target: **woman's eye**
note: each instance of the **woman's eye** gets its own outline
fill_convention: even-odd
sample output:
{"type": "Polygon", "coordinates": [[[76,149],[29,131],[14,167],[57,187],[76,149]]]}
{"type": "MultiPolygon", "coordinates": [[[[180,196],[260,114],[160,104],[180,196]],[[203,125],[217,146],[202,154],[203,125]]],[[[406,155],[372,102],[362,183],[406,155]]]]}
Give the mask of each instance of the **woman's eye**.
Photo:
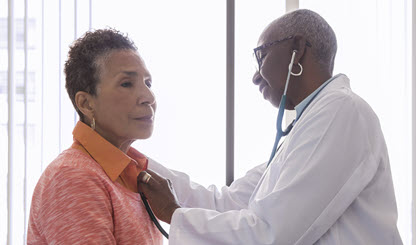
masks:
{"type": "Polygon", "coordinates": [[[132,83],[130,82],[124,82],[120,85],[123,87],[127,87],[125,88],[130,87],[132,86],[132,83]]]}

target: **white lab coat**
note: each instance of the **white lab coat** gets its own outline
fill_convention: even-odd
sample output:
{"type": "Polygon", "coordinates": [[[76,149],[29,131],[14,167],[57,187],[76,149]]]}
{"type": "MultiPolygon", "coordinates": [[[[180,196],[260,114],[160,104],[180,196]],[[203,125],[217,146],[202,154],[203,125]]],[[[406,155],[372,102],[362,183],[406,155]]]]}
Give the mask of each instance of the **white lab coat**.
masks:
{"type": "Polygon", "coordinates": [[[348,78],[344,75],[339,75],[322,90],[305,110],[284,142],[278,153],[268,168],[264,163],[252,169],[243,177],[233,182],[230,187],[222,187],[220,191],[213,186],[206,188],[191,181],[186,174],[168,169],[150,159],[149,167],[172,181],[180,203],[183,207],[174,212],[171,223],[169,245],[271,244],[283,245],[324,244],[361,244],[365,245],[378,244],[403,244],[397,229],[397,211],[386,145],[377,117],[368,104],[351,91],[348,78]]]}

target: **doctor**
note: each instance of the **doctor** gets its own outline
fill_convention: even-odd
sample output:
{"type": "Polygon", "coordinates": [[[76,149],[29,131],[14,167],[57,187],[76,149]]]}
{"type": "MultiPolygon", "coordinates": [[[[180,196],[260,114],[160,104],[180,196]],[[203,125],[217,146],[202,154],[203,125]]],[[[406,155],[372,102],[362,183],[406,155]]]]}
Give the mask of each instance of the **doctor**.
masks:
{"type": "Polygon", "coordinates": [[[351,91],[348,77],[342,74],[332,75],[337,44],[333,30],[321,16],[309,10],[297,10],[283,16],[269,24],[261,35],[255,53],[259,67],[253,78],[264,98],[276,107],[282,106],[281,98],[286,94],[285,109],[296,110],[296,119],[280,147],[271,157],[270,164],[264,163],[252,169],[243,177],[237,180],[229,187],[222,187],[220,191],[214,187],[207,188],[190,181],[186,174],[168,169],[154,161],[149,161],[149,170],[138,175],[139,188],[146,196],[156,216],[171,225],[169,245],[196,244],[289,244],[364,244],[403,244],[396,226],[397,212],[387,149],[377,116],[365,101],[351,91]]]}

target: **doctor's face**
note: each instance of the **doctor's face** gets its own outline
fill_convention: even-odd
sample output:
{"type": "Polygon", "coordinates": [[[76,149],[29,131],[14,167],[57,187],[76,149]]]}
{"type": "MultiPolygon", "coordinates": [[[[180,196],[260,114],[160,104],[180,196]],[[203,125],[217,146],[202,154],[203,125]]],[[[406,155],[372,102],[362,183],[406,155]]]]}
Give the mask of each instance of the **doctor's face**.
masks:
{"type": "Polygon", "coordinates": [[[265,99],[271,102],[275,107],[279,107],[280,100],[283,94],[291,56],[289,47],[290,39],[282,38],[275,38],[262,34],[258,42],[258,47],[255,54],[259,63],[259,67],[253,77],[253,83],[259,86],[259,90],[265,99]]]}
{"type": "Polygon", "coordinates": [[[94,106],[94,115],[96,122],[96,131],[107,140],[117,147],[138,139],[145,139],[151,136],[153,129],[153,123],[156,107],[156,103],[154,95],[151,89],[152,80],[150,74],[141,58],[136,51],[129,50],[117,50],[111,52],[108,56],[102,59],[99,63],[99,82],[97,85],[97,94],[92,98],[94,106]]]}

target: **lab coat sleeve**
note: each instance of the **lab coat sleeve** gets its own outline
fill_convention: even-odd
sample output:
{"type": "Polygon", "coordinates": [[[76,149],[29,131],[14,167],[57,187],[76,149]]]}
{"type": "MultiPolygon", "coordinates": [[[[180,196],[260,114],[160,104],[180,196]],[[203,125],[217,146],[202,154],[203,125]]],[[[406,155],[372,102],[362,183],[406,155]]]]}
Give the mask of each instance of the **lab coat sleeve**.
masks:
{"type": "Polygon", "coordinates": [[[207,188],[201,185],[191,181],[188,175],[179,171],[171,170],[151,159],[149,159],[149,169],[150,169],[171,180],[173,184],[175,192],[182,207],[188,207],[209,209],[221,212],[232,210],[247,208],[249,199],[266,168],[266,163],[259,165],[247,172],[245,176],[233,182],[230,186],[231,187],[223,186],[220,191],[216,186],[212,185],[207,188]]]}
{"type": "Polygon", "coordinates": [[[378,138],[381,134],[375,131],[379,130],[379,125],[371,115],[366,115],[367,111],[366,105],[358,104],[348,96],[333,96],[318,104],[303,120],[298,122],[287,140],[286,150],[282,151],[283,157],[278,157],[269,167],[247,209],[234,210],[226,212],[191,208],[180,208],[175,211],[171,223],[169,245],[182,244],[280,244],[313,244],[329,229],[364,189],[375,175],[380,159],[375,159],[373,153],[381,148],[383,139],[378,138]]]}

